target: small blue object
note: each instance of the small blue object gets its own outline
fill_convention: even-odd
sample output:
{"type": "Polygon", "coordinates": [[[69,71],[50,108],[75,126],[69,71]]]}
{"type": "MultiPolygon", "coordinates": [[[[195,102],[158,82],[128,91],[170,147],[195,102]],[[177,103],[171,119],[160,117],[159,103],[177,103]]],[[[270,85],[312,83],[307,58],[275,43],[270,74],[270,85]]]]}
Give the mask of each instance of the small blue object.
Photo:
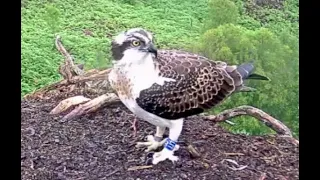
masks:
{"type": "Polygon", "coordinates": [[[165,148],[171,151],[173,150],[176,144],[177,143],[169,138],[168,137],[165,144],[165,148]]]}

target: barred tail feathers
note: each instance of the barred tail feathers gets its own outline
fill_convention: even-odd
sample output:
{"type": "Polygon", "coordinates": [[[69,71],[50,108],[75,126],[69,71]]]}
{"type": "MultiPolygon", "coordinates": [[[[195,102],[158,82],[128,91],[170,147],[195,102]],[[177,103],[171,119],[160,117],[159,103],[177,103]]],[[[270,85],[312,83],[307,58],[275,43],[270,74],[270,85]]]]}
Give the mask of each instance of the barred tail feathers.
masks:
{"type": "Polygon", "coordinates": [[[252,79],[257,80],[270,80],[268,77],[264,76],[254,73],[254,67],[253,62],[248,62],[250,63],[246,63],[236,66],[228,66],[227,65],[226,70],[231,77],[233,78],[237,93],[238,92],[251,92],[256,90],[256,89],[249,87],[245,86],[243,83],[244,80],[252,79]]]}

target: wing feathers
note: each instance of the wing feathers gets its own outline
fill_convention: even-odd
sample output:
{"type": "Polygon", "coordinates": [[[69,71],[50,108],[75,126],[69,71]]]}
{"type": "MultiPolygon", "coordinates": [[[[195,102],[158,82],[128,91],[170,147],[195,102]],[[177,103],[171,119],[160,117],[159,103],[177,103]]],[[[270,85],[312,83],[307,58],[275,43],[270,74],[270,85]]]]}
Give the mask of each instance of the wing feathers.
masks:
{"type": "MultiPolygon", "coordinates": [[[[198,114],[219,104],[232,93],[239,90],[244,91],[249,89],[243,87],[243,81],[245,78],[249,78],[253,71],[253,67],[252,63],[249,63],[238,66],[228,66],[225,62],[217,61],[212,61],[202,56],[186,52],[171,50],[166,51],[159,51],[157,59],[155,59],[156,67],[159,71],[159,76],[175,79],[175,82],[165,82],[162,86],[155,84],[151,87],[140,92],[140,96],[136,99],[138,104],[144,109],[149,112],[164,118],[173,120],[198,114]]],[[[254,78],[261,79],[260,75],[251,77],[254,78]]]]}
{"type": "Polygon", "coordinates": [[[163,118],[170,119],[177,119],[201,113],[205,110],[215,106],[221,102],[235,90],[234,82],[226,70],[227,65],[223,62],[208,61],[206,58],[188,53],[176,51],[158,51],[158,57],[155,61],[160,72],[159,75],[163,77],[175,79],[175,82],[165,82],[163,86],[156,84],[149,88],[140,92],[140,96],[136,99],[138,104],[144,109],[149,112],[157,115],[163,118]],[[153,98],[146,98],[150,96],[153,98]]]}

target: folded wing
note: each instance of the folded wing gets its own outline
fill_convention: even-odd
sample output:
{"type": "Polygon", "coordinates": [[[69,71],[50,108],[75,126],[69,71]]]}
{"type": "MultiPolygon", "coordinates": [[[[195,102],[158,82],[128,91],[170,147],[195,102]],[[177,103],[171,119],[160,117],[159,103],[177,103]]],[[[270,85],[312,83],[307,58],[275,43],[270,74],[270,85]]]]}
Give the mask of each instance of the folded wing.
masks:
{"type": "MultiPolygon", "coordinates": [[[[168,81],[163,84],[164,85],[154,84],[151,87],[140,92],[140,96],[136,100],[139,106],[141,106],[143,109],[160,117],[173,120],[198,114],[219,104],[235,90],[235,82],[234,80],[227,71],[229,67],[223,62],[211,61],[204,57],[185,52],[177,51],[160,51],[158,57],[155,61],[160,72],[159,75],[163,77],[174,79],[176,81],[168,81]]],[[[238,77],[236,84],[241,84],[242,80],[240,74],[234,73],[238,77]]],[[[231,67],[231,72],[234,72],[231,67]]]]}

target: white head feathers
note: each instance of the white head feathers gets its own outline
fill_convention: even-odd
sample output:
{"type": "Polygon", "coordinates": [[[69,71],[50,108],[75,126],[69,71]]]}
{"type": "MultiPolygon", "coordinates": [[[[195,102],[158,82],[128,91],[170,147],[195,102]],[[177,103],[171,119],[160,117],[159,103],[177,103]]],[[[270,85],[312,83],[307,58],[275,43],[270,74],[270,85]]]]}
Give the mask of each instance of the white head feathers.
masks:
{"type": "Polygon", "coordinates": [[[132,36],[138,37],[142,39],[144,39],[145,42],[149,42],[153,40],[153,34],[147,31],[142,28],[133,28],[126,31],[124,31],[120,33],[114,38],[114,42],[115,42],[120,45],[129,37],[132,36]]]}

